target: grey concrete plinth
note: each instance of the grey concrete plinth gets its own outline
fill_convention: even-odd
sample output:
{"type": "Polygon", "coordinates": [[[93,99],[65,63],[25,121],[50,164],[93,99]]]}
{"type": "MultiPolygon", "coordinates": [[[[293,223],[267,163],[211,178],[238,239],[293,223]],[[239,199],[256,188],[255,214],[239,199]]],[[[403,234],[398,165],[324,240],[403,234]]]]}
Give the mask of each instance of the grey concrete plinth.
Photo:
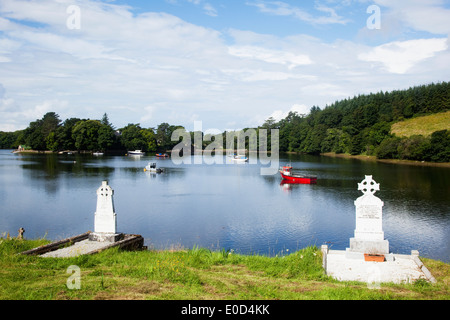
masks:
{"type": "Polygon", "coordinates": [[[123,239],[124,235],[121,233],[106,233],[92,232],[94,233],[90,233],[88,238],[90,241],[105,242],[116,242],[122,239],[123,239]]]}
{"type": "Polygon", "coordinates": [[[101,241],[91,241],[83,234],[72,241],[64,242],[64,244],[71,243],[68,247],[59,248],[59,243],[50,244],[42,247],[36,248],[24,253],[30,255],[38,254],[42,257],[51,257],[60,258],[73,257],[81,255],[92,254],[114,247],[120,248],[124,250],[138,250],[143,248],[144,240],[140,235],[122,234],[122,239],[115,242],[101,241]]]}
{"type": "Polygon", "coordinates": [[[360,253],[389,254],[389,244],[388,240],[361,240],[354,238],[350,238],[350,248],[348,248],[347,252],[360,253]]]}
{"type": "Polygon", "coordinates": [[[383,262],[364,261],[364,258],[358,259],[348,258],[346,251],[333,250],[329,250],[326,254],[324,266],[326,274],[340,281],[358,281],[372,284],[389,283],[411,283],[419,279],[424,279],[433,282],[435,281],[427,269],[421,263],[417,256],[411,255],[390,254],[385,257],[390,257],[383,262]]]}
{"type": "Polygon", "coordinates": [[[106,248],[112,244],[109,242],[91,241],[87,239],[82,241],[77,242],[70,246],[53,251],[42,254],[41,257],[65,258],[69,257],[73,257],[81,255],[88,254],[91,252],[101,250],[106,248]]]}

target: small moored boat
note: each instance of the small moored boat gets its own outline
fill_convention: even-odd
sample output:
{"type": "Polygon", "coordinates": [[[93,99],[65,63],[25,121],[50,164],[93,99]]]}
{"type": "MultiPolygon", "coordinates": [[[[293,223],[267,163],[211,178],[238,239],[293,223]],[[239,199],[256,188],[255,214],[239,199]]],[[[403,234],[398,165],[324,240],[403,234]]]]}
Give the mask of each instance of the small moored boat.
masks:
{"type": "Polygon", "coordinates": [[[128,151],[128,155],[140,155],[138,156],[143,155],[146,154],[140,150],[135,150],[133,151],[128,151]]]}
{"type": "Polygon", "coordinates": [[[156,163],[148,163],[148,164],[144,169],[145,172],[151,172],[160,173],[164,172],[164,169],[160,168],[156,168],[156,163]]]}
{"type": "Polygon", "coordinates": [[[157,152],[156,157],[164,157],[165,158],[170,156],[166,153],[162,154],[163,153],[158,153],[157,152]]]}
{"type": "Polygon", "coordinates": [[[282,166],[279,171],[283,179],[290,183],[309,184],[313,184],[317,182],[317,177],[315,176],[309,176],[294,174],[292,171],[292,167],[290,166],[282,166]]]}
{"type": "Polygon", "coordinates": [[[232,160],[238,162],[244,162],[248,161],[248,157],[247,157],[243,155],[237,155],[235,156],[234,156],[232,160]]]}

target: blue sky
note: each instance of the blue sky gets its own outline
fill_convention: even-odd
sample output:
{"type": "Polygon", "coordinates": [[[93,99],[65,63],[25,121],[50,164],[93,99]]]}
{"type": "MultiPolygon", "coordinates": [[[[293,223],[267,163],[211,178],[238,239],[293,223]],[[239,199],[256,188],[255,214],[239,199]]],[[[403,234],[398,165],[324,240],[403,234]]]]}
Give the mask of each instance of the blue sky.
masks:
{"type": "Polygon", "coordinates": [[[406,89],[411,86],[450,80],[450,1],[438,0],[317,0],[313,1],[209,0],[96,1],[90,0],[0,0],[0,131],[10,131],[26,128],[30,122],[40,118],[48,111],[56,111],[63,120],[70,117],[98,119],[106,112],[114,125],[119,128],[131,123],[139,123],[144,127],[154,127],[163,122],[184,126],[191,131],[195,121],[202,121],[203,129],[231,130],[261,125],[269,116],[281,120],[290,110],[306,114],[312,106],[324,107],[338,100],[372,92],[406,89]],[[375,11],[366,12],[372,6],[379,10],[379,20],[370,20],[375,11]],[[368,21],[379,21],[379,28],[373,29],[368,21]]]}

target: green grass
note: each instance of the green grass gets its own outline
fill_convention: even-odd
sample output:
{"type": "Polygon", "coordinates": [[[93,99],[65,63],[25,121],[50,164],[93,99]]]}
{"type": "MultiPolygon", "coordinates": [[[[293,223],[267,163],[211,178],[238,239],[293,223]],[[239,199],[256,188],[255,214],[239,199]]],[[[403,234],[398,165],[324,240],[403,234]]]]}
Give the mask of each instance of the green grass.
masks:
{"type": "Polygon", "coordinates": [[[70,299],[93,300],[97,299],[170,300],[269,300],[273,299],[288,300],[339,300],[368,299],[372,300],[413,299],[449,300],[450,265],[442,262],[425,259],[425,263],[437,280],[436,284],[420,281],[414,284],[395,285],[383,283],[379,289],[370,289],[365,283],[353,282],[339,282],[323,274],[321,253],[315,245],[287,255],[272,257],[257,255],[240,255],[226,250],[214,251],[196,247],[188,250],[172,251],[158,251],[152,250],[129,252],[113,248],[94,255],[71,258],[46,258],[16,254],[49,242],[45,240],[34,240],[0,239],[0,300],[61,300],[70,299]],[[78,266],[81,273],[80,279],[81,289],[69,289],[67,282],[71,274],[67,273],[68,266],[78,266]]]}
{"type": "Polygon", "coordinates": [[[393,124],[391,128],[391,133],[397,136],[402,137],[409,137],[415,135],[430,136],[433,132],[441,130],[450,130],[450,111],[434,114],[410,119],[393,124]]]}

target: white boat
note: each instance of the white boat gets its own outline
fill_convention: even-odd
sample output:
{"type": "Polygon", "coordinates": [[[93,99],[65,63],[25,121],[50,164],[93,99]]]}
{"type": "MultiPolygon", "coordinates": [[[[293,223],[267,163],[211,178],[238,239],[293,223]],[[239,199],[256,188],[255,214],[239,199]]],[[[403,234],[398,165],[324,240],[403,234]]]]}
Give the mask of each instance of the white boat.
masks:
{"type": "Polygon", "coordinates": [[[148,163],[148,165],[144,168],[144,172],[151,172],[160,173],[164,171],[164,169],[160,168],[156,168],[156,163],[148,163]]]}
{"type": "Polygon", "coordinates": [[[248,161],[248,157],[247,157],[243,155],[237,155],[235,156],[234,156],[232,160],[238,162],[246,162],[248,161]]]}
{"type": "Polygon", "coordinates": [[[140,155],[138,156],[143,155],[146,154],[140,150],[135,150],[133,151],[128,151],[128,155],[140,155]]]}
{"type": "Polygon", "coordinates": [[[94,152],[93,155],[96,156],[100,156],[104,155],[104,153],[100,152],[94,152]]]}

